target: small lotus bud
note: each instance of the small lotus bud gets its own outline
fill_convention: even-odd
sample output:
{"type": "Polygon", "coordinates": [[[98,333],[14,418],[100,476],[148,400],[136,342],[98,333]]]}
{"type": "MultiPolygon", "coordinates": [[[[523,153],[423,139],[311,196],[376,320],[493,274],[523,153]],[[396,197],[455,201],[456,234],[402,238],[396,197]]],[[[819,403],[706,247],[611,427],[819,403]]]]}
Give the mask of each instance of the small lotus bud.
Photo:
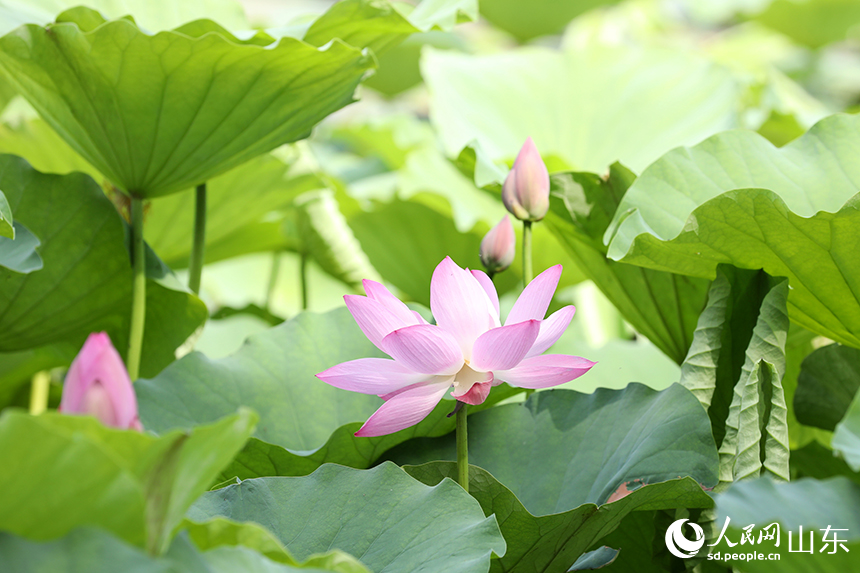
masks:
{"type": "Polygon", "coordinates": [[[106,333],[92,333],[87,339],[83,347],[72,363],[66,376],[59,410],[64,413],[94,416],[105,425],[125,429],[142,430],[138,415],[136,397],[126,368],[106,333]]]}
{"type": "Polygon", "coordinates": [[[489,231],[481,241],[480,250],[480,258],[483,265],[491,274],[503,271],[508,268],[515,258],[515,234],[510,218],[506,215],[500,222],[489,231]]]}
{"type": "Polygon", "coordinates": [[[532,139],[529,137],[522,147],[504,183],[502,195],[503,202],[508,211],[521,221],[540,221],[546,214],[549,207],[549,197],[550,185],[548,171],[532,139]]]}

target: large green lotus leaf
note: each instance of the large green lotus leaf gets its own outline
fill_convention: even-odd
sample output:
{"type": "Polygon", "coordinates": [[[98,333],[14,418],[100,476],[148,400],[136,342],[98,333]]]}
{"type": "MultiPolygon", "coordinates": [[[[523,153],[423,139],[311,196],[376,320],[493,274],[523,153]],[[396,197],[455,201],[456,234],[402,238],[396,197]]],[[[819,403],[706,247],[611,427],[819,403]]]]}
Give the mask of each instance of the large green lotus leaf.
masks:
{"type": "MultiPolygon", "coordinates": [[[[455,403],[446,399],[420,424],[392,435],[373,438],[358,438],[353,435],[361,425],[383,402],[379,397],[336,389],[318,380],[314,375],[339,363],[363,357],[385,357],[365,337],[345,307],[323,314],[303,313],[284,324],[250,337],[241,349],[229,357],[213,361],[198,353],[192,353],[173,364],[153,379],[135,382],[142,422],[150,431],[163,432],[177,427],[188,428],[215,420],[242,405],[253,407],[261,415],[261,422],[244,451],[224,471],[224,478],[236,476],[243,478],[271,475],[307,475],[326,462],[367,468],[387,449],[416,436],[438,436],[454,431],[454,418],[447,418],[455,403]]],[[[499,386],[488,399],[486,408],[516,392],[507,386],[499,386]]]]}
{"type": "MultiPolygon", "coordinates": [[[[225,480],[236,478],[243,479],[271,476],[290,476],[307,475],[325,463],[334,463],[362,469],[369,467],[388,450],[412,438],[441,436],[453,432],[455,427],[455,418],[451,416],[455,403],[451,400],[442,400],[420,424],[389,435],[373,438],[361,438],[353,435],[361,427],[361,422],[346,424],[336,429],[322,447],[312,451],[295,451],[254,438],[250,439],[241,453],[222,472],[221,477],[225,480]]],[[[503,385],[494,389],[486,401],[471,410],[478,411],[492,407],[504,400],[518,394],[522,390],[503,385]]]]}
{"type": "MultiPolygon", "coordinates": [[[[469,417],[469,462],[488,471],[513,492],[533,515],[544,515],[569,510],[585,503],[602,504],[639,485],[652,484],[688,475],[707,488],[717,483],[717,454],[707,415],[691,392],[677,384],[659,392],[637,383],[630,383],[625,390],[599,389],[590,395],[568,390],[537,391],[524,403],[497,406],[469,417]]],[[[413,440],[389,452],[391,459],[404,463],[423,463],[427,461],[456,459],[453,436],[439,439],[413,440]]]]}
{"type": "Polygon", "coordinates": [[[431,92],[431,115],[448,156],[456,156],[462,148],[476,141],[491,160],[513,160],[527,137],[532,137],[543,156],[555,156],[572,169],[600,173],[617,160],[638,172],[669,149],[681,144],[692,144],[713,133],[737,126],[741,89],[728,71],[691,53],[633,48],[591,46],[575,51],[555,51],[543,48],[526,48],[494,55],[477,56],[427,49],[423,55],[422,74],[431,92]]]}
{"type": "MultiPolygon", "coordinates": [[[[38,252],[44,262],[42,270],[21,275],[0,267],[0,347],[3,351],[22,350],[62,341],[80,346],[90,332],[107,330],[116,348],[124,355],[127,348],[131,304],[132,270],[127,249],[125,224],[99,186],[87,176],[79,173],[62,176],[39,173],[18,157],[4,155],[0,157],[0,183],[18,218],[41,242],[38,252]]],[[[147,315],[142,368],[145,375],[153,375],[174,359],[174,352],[207,317],[206,307],[199,299],[179,286],[152,254],[148,253],[147,315]]]]}
{"type": "MultiPolygon", "coordinates": [[[[544,573],[563,573],[580,569],[569,569],[588,548],[619,526],[623,518],[632,512],[664,507],[711,507],[713,502],[696,481],[688,477],[643,486],[631,491],[624,490],[624,497],[599,506],[589,502],[567,511],[555,511],[548,515],[535,515],[526,509],[514,493],[485,470],[470,465],[469,493],[478,500],[486,516],[495,515],[507,545],[506,556],[491,562],[491,572],[529,573],[540,571],[544,573]]],[[[404,467],[405,471],[426,485],[435,485],[446,477],[456,480],[457,472],[456,464],[451,462],[431,462],[423,465],[404,467]]]]}
{"type": "Polygon", "coordinates": [[[839,453],[845,460],[854,472],[860,471],[860,392],[854,398],[849,407],[844,417],[836,426],[831,444],[835,452],[839,453]]]}
{"type": "Polygon", "coordinates": [[[692,391],[707,410],[712,423],[713,433],[721,454],[721,481],[727,482],[766,472],[778,479],[789,479],[789,458],[787,408],[781,382],[786,370],[785,348],[789,325],[786,307],[788,288],[786,279],[770,277],[762,271],[741,270],[721,264],[709,291],[708,304],[700,316],[689,353],[682,366],[681,383],[692,391]]]}
{"type": "MultiPolygon", "coordinates": [[[[598,390],[592,397],[568,391],[539,392],[528,401],[543,400],[544,404],[508,405],[470,417],[470,460],[498,475],[513,493],[501,486],[486,472],[473,468],[469,491],[478,498],[487,513],[495,512],[508,544],[508,553],[499,561],[497,571],[565,571],[576,558],[610,532],[632,511],[685,507],[710,507],[711,502],[696,480],[715,484],[716,458],[706,414],[686,391],[675,385],[660,394],[635,383],[623,391],[598,390]],[[654,435],[643,426],[665,424],[666,438],[653,437],[655,443],[683,434],[698,441],[697,445],[673,443],[672,461],[676,469],[660,478],[649,469],[636,467],[653,454],[647,444],[654,435]],[[515,408],[542,411],[538,420],[529,420],[530,416],[501,416],[502,412],[515,408]],[[674,431],[669,428],[675,424],[689,425],[687,429],[674,431]],[[671,479],[690,474],[695,479],[671,479]],[[633,489],[643,482],[651,485],[633,489]],[[609,436],[598,440],[591,436],[609,436]]],[[[435,463],[408,470],[423,481],[436,472],[453,472],[456,468],[435,463]]],[[[422,445],[412,445],[411,450],[423,459],[450,459],[451,450],[421,451],[422,445]]],[[[417,455],[406,451],[410,444],[405,444],[394,458],[401,461],[417,455]]]]}
{"type": "Polygon", "coordinates": [[[540,36],[560,33],[570,21],[581,14],[600,6],[615,4],[620,0],[581,0],[565,2],[560,2],[556,0],[534,0],[528,4],[515,0],[482,0],[480,5],[482,15],[492,24],[510,33],[522,43],[540,36]]]}
{"type": "MultiPolygon", "coordinates": [[[[232,30],[248,29],[248,23],[241,3],[234,0],[185,0],[181,2],[173,2],[169,0],[87,0],[86,5],[112,19],[132,15],[141,28],[154,32],[174,28],[188,22],[202,18],[209,18],[232,30]]],[[[23,24],[33,24],[46,25],[54,21],[57,14],[80,5],[80,0],[4,0],[0,10],[0,34],[4,34],[23,24]]]]}
{"type": "MultiPolygon", "coordinates": [[[[263,155],[210,180],[207,184],[207,228],[206,237],[207,247],[220,244],[228,238],[260,222],[270,212],[287,206],[301,193],[321,187],[325,184],[314,173],[301,173],[289,164],[271,155],[263,155]]],[[[162,260],[173,268],[187,267],[192,242],[195,205],[194,193],[181,193],[162,198],[151,203],[146,213],[145,226],[145,239],[162,260]]],[[[207,262],[211,260],[207,251],[207,262]]]]}
{"type": "Polygon", "coordinates": [[[437,29],[450,30],[459,22],[478,20],[478,0],[423,0],[413,8],[406,4],[375,0],[343,0],[333,5],[328,11],[312,23],[303,38],[305,42],[318,46],[324,45],[332,39],[337,38],[352,46],[370,48],[378,55],[398,45],[411,34],[437,29]]]}
{"type": "Polygon", "coordinates": [[[98,525],[125,540],[155,553],[164,551],[188,507],[212,482],[220,470],[240,449],[253,429],[257,416],[246,410],[190,432],[176,431],[157,438],[143,433],[107,428],[91,418],[50,413],[35,416],[9,409],[0,418],[0,452],[6,462],[0,472],[0,486],[17,494],[0,499],[0,529],[35,540],[55,539],[82,525],[98,525]]]}
{"type": "Polygon", "coordinates": [[[819,48],[827,44],[846,40],[852,30],[860,21],[860,5],[852,0],[805,0],[800,2],[793,0],[775,0],[768,3],[766,10],[753,17],[754,20],[787,36],[797,42],[813,48],[819,48]]]}
{"type": "Polygon", "coordinates": [[[727,518],[732,518],[725,535],[736,546],[730,547],[723,541],[710,551],[724,553],[779,553],[779,563],[775,567],[773,561],[759,560],[723,562],[743,572],[836,573],[857,570],[860,560],[860,486],[840,477],[821,481],[808,479],[780,483],[767,479],[738,482],[716,497],[718,533],[727,518]],[[779,523],[780,531],[779,547],[775,546],[775,540],[765,540],[753,546],[738,544],[744,527],[754,525],[752,532],[758,542],[758,530],[771,523],[779,523]],[[826,538],[845,540],[844,549],[827,544],[821,540],[829,526],[826,538]],[[803,527],[803,548],[807,553],[799,552],[800,527],[803,527]],[[789,547],[789,532],[793,538],[789,547]],[[810,545],[810,533],[815,537],[810,545]]]}
{"type": "Polygon", "coordinates": [[[175,427],[188,428],[215,420],[244,404],[259,412],[262,420],[253,437],[297,451],[312,451],[322,446],[334,430],[345,424],[366,420],[382,402],[377,396],[343,391],[318,380],[314,375],[336,364],[357,358],[385,356],[363,334],[345,307],[323,314],[303,313],[284,324],[250,337],[239,351],[229,357],[213,361],[196,352],[183,357],[152,379],[139,380],[135,385],[142,421],[145,427],[161,433],[175,427]]]}
{"type": "Polygon", "coordinates": [[[0,67],[39,113],[77,152],[131,196],[154,197],[189,188],[282,144],[306,137],[313,125],[332,112],[352,102],[354,88],[373,64],[369,56],[336,40],[324,50],[287,37],[268,47],[235,43],[220,33],[216,25],[196,25],[193,37],[172,30],[149,36],[126,18],[99,24],[98,15],[78,8],[63,15],[65,21],[45,27],[26,25],[0,39],[0,67]]]}
{"type": "Polygon", "coordinates": [[[189,518],[199,520],[221,515],[237,521],[255,521],[273,532],[296,558],[303,559],[310,555],[337,548],[357,557],[371,570],[408,573],[448,571],[455,572],[488,571],[491,554],[504,555],[506,546],[495,517],[485,517],[479,504],[450,479],[431,488],[413,479],[394,464],[385,463],[370,470],[358,470],[330,464],[325,465],[309,476],[257,478],[204,494],[189,511],[189,518]]]}
{"type": "Polygon", "coordinates": [[[563,172],[551,175],[551,208],[545,220],[546,224],[576,262],[577,266],[590,278],[636,330],[644,335],[679,365],[683,361],[692,341],[697,319],[707,299],[708,281],[665,272],[639,268],[609,260],[601,239],[620,202],[636,176],[618,163],[611,165],[608,177],[602,178],[590,173],[563,172]]]}
{"type": "Polygon", "coordinates": [[[306,573],[367,573],[367,569],[343,553],[329,553],[336,561],[327,556],[314,557],[303,564],[273,560],[242,543],[221,543],[212,547],[198,544],[199,537],[192,540],[184,532],[178,535],[164,556],[152,556],[102,530],[87,527],[76,529],[63,538],[46,542],[36,542],[6,533],[0,533],[0,556],[4,565],[16,573],[41,573],[52,571],[67,573],[111,573],[131,571],[138,573],[233,573],[239,571],[259,573],[288,573],[299,571],[306,573]]]}
{"type": "Polygon", "coordinates": [[[860,350],[832,343],[816,350],[804,359],[798,379],[797,389],[794,396],[794,406],[798,421],[806,425],[833,431],[839,421],[843,419],[854,397],[860,388],[860,350]]]}
{"type": "Polygon", "coordinates": [[[755,132],[731,131],[713,137],[692,148],[680,148],[666,154],[643,173],[626,194],[606,234],[609,258],[656,269],[712,278],[719,263],[729,263],[740,268],[763,269],[772,276],[787,276],[790,284],[789,311],[793,320],[808,329],[854,347],[860,346],[860,305],[856,301],[860,271],[854,264],[857,241],[855,230],[860,218],[855,198],[860,182],[860,169],[852,159],[860,143],[860,116],[835,115],[822,120],[805,135],[782,148],[776,148],[755,132]]]}

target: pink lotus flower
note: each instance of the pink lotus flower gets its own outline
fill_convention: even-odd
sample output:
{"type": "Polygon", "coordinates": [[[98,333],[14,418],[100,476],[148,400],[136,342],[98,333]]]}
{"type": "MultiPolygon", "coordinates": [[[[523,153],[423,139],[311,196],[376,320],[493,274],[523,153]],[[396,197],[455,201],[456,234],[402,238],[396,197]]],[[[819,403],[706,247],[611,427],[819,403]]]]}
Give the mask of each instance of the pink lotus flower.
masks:
{"type": "Polygon", "coordinates": [[[502,198],[504,204],[508,211],[521,221],[538,221],[544,218],[549,208],[550,181],[548,171],[532,139],[529,137],[523,145],[503,185],[502,198]]]}
{"type": "Polygon", "coordinates": [[[480,247],[480,259],[485,268],[492,273],[500,272],[506,270],[514,260],[515,254],[515,234],[510,218],[506,215],[501,221],[488,232],[482,240],[480,247]]]}
{"type": "Polygon", "coordinates": [[[66,376],[59,411],[68,414],[90,415],[98,419],[105,425],[125,429],[143,430],[138,417],[136,397],[127,371],[120,356],[113,346],[107,334],[101,332],[90,334],[81,350],[72,363],[66,376]]]}
{"type": "Polygon", "coordinates": [[[438,324],[432,326],[377,282],[364,280],[366,296],[346,295],[346,304],[364,334],[379,348],[394,359],[364,358],[339,364],[316,376],[334,387],[381,396],[386,401],[361,427],[355,436],[376,436],[392,433],[416,424],[426,417],[448,390],[457,400],[473,405],[483,403],[493,386],[504,382],[522,388],[535,389],[555,386],[579,377],[593,366],[594,362],[572,355],[540,355],[556,342],[567,327],[575,312],[574,306],[566,306],[543,320],[561,274],[561,264],[550,268],[534,279],[521,294],[507,318],[505,326],[500,325],[498,296],[492,282],[485,273],[461,268],[447,256],[435,269],[431,282],[431,310],[438,324]]]}

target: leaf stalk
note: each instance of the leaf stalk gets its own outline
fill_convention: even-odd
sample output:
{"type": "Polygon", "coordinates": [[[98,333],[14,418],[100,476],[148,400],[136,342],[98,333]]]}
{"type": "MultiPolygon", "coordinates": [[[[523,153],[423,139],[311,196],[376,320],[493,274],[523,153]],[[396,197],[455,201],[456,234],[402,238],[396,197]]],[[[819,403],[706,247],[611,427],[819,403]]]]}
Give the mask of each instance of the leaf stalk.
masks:
{"type": "Polygon", "coordinates": [[[49,398],[49,390],[51,378],[49,371],[42,371],[38,372],[32,377],[29,410],[30,414],[35,415],[41,414],[42,412],[46,411],[49,398]]]}
{"type": "Polygon", "coordinates": [[[205,241],[207,201],[207,188],[205,182],[196,187],[195,196],[195,214],[192,249],[189,264],[189,289],[196,294],[199,293],[205,254],[205,241]]]}
{"type": "Polygon", "coordinates": [[[143,215],[144,207],[142,198],[133,196],[131,200],[131,224],[132,246],[133,281],[131,319],[127,365],[129,375],[132,381],[138,378],[141,359],[145,322],[146,296],[145,255],[143,232],[143,215]]]}
{"type": "Polygon", "coordinates": [[[300,272],[301,294],[301,298],[302,310],[308,310],[308,294],[307,271],[308,254],[303,251],[300,255],[300,272]]]}
{"type": "Polygon", "coordinates": [[[458,408],[456,414],[456,435],[457,461],[458,481],[465,491],[469,492],[469,475],[468,452],[467,425],[467,405],[464,403],[458,403],[458,408]]]}

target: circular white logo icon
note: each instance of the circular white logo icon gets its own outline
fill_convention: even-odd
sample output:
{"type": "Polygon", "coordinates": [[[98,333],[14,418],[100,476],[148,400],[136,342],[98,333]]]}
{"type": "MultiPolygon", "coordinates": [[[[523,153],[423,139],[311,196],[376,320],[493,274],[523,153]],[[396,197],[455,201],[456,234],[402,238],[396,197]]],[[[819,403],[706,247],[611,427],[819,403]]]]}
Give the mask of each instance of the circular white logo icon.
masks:
{"type": "Polygon", "coordinates": [[[695,540],[689,540],[684,534],[682,529],[684,524],[688,522],[688,519],[681,519],[672,523],[666,531],[665,542],[668,549],[675,556],[681,558],[690,558],[696,555],[705,542],[703,530],[698,524],[690,522],[688,525],[692,528],[695,534],[695,540]]]}

